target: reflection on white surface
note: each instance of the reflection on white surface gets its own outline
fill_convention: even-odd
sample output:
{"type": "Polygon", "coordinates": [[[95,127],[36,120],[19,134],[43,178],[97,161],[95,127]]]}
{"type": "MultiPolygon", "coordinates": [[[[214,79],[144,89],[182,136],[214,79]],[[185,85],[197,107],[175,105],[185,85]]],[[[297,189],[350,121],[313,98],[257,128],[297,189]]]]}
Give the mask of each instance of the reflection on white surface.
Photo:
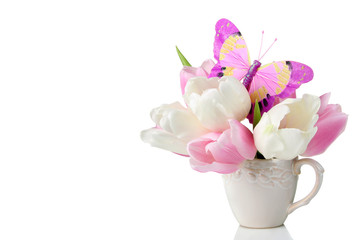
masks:
{"type": "Polygon", "coordinates": [[[293,240],[285,226],[284,225],[279,227],[266,229],[252,229],[239,226],[238,230],[237,231],[234,240],[293,240]]]}

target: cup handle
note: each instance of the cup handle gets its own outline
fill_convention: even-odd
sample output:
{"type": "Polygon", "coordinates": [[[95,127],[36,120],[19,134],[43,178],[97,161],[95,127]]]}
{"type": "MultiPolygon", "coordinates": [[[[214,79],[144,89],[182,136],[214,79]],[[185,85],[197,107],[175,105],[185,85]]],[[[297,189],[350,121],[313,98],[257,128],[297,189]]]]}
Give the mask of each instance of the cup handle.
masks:
{"type": "Polygon", "coordinates": [[[294,203],[293,203],[288,207],[287,211],[288,215],[298,208],[308,204],[316,195],[318,192],[322,184],[324,169],[318,162],[312,159],[308,158],[304,158],[304,159],[294,161],[293,168],[293,174],[298,175],[302,172],[300,170],[302,166],[302,165],[306,164],[310,165],[314,169],[316,176],[316,181],[314,186],[312,190],[307,196],[300,200],[294,203]]]}

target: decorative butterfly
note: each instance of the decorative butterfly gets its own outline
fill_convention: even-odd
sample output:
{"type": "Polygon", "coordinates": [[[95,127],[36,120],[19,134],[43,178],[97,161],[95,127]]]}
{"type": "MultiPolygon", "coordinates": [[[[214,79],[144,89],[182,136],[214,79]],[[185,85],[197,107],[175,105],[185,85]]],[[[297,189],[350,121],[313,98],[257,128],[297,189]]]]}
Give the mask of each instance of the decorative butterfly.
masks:
{"type": "Polygon", "coordinates": [[[216,24],[216,32],[214,46],[214,58],[218,61],[210,73],[209,77],[233,76],[242,81],[249,92],[252,104],[248,119],[252,124],[253,118],[253,108],[257,99],[261,113],[266,112],[272,108],[276,97],[281,98],[286,98],[293,94],[298,87],[302,84],[311,81],[314,75],[311,68],[304,64],[293,61],[280,61],[274,62],[261,66],[260,59],[256,60],[251,64],[249,53],[246,44],[242,35],[235,25],[230,21],[226,19],[220,19],[216,24]]]}

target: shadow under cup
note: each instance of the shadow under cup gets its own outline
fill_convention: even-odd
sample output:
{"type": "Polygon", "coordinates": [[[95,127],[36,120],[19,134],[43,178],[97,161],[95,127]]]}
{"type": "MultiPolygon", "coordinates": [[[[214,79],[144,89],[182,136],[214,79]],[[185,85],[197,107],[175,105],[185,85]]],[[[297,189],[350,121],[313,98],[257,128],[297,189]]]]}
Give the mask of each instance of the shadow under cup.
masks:
{"type": "Polygon", "coordinates": [[[280,226],[284,223],[288,215],[296,209],[309,203],[311,199],[315,196],[321,187],[322,177],[324,170],[321,165],[314,160],[307,158],[299,160],[296,158],[292,160],[266,159],[268,160],[260,159],[248,160],[244,162],[239,170],[231,174],[223,175],[225,189],[230,206],[237,220],[241,226],[252,228],[270,228],[280,226]],[[298,178],[301,166],[307,164],[314,168],[316,175],[316,180],[315,185],[311,192],[304,198],[295,203],[293,201],[295,196],[298,178]]]}

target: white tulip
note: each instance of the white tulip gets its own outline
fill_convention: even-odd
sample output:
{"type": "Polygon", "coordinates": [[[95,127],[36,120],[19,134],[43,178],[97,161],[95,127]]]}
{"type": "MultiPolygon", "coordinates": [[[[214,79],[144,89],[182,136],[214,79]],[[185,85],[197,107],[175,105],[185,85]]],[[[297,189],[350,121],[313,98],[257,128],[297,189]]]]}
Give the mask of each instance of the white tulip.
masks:
{"type": "Polygon", "coordinates": [[[192,140],[205,134],[209,131],[203,127],[200,122],[192,112],[182,106],[179,102],[176,102],[171,104],[165,104],[151,111],[151,117],[157,127],[148,129],[141,132],[141,139],[153,146],[184,155],[188,155],[187,150],[187,143],[192,140]]]}
{"type": "Polygon", "coordinates": [[[215,132],[221,132],[229,128],[228,119],[235,119],[240,121],[246,118],[251,108],[251,101],[248,92],[242,83],[234,77],[229,76],[220,78],[214,78],[198,77],[192,78],[188,81],[185,90],[184,99],[186,103],[202,124],[205,127],[215,132]]]}
{"type": "Polygon", "coordinates": [[[307,146],[317,131],[317,127],[314,126],[319,118],[317,114],[321,103],[320,98],[312,95],[305,94],[302,99],[288,99],[275,106],[266,113],[264,113],[260,121],[254,130],[254,140],[257,148],[267,159],[276,158],[286,160],[290,160],[305,152],[307,146]]]}

